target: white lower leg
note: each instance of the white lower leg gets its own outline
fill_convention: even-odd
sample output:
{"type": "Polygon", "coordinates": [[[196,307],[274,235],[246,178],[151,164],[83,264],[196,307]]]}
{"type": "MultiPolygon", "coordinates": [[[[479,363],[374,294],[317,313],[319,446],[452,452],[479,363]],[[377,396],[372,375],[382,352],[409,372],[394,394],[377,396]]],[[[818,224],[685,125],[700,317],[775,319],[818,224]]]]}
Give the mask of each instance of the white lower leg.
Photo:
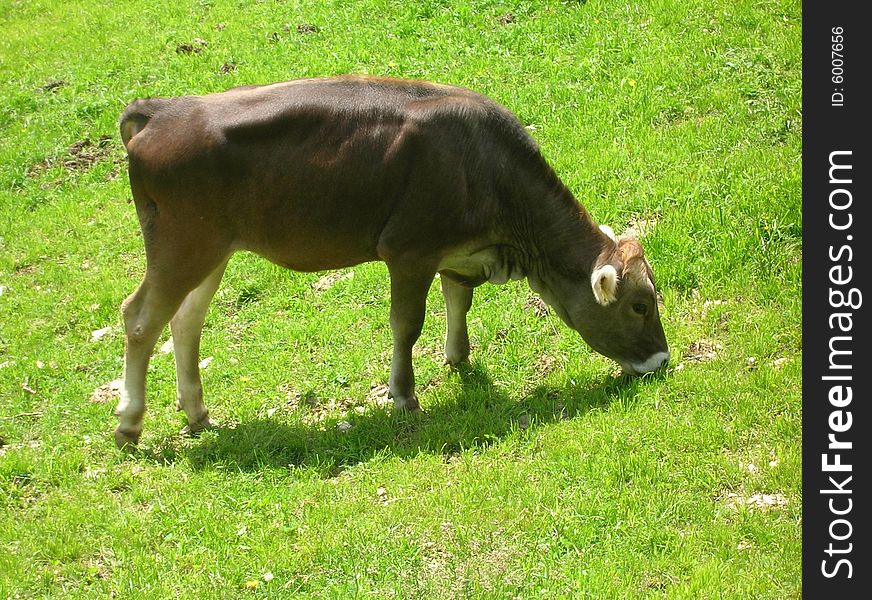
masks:
{"type": "Polygon", "coordinates": [[[190,292],[171,321],[171,326],[177,377],[177,402],[179,409],[184,411],[188,420],[187,432],[193,433],[212,426],[208,411],[203,401],[203,392],[199,366],[199,352],[201,333],[209,303],[217,289],[226,266],[226,261],[205,279],[197,288],[190,292]]]}
{"type": "Polygon", "coordinates": [[[180,343],[174,334],[174,350],[176,358],[177,378],[177,405],[179,409],[185,412],[188,424],[185,432],[193,433],[213,426],[207,409],[203,401],[202,385],[197,362],[192,365],[188,359],[192,353],[196,361],[197,353],[196,349],[192,352],[184,348],[184,343],[180,343]]]}
{"type": "Polygon", "coordinates": [[[124,376],[121,393],[121,399],[116,410],[119,422],[115,432],[116,444],[120,447],[137,444],[140,436],[146,404],[145,388],[147,368],[155,344],[161,332],[179,304],[169,296],[157,292],[144,280],[139,288],[121,305],[126,334],[124,376]]]}
{"type": "Polygon", "coordinates": [[[139,375],[140,371],[145,371],[138,366],[131,367],[131,363],[140,362],[130,360],[130,354],[128,350],[124,372],[123,383],[121,389],[121,397],[115,412],[119,419],[116,431],[116,440],[122,435],[124,443],[136,443],[142,430],[142,425],[145,408],[145,385],[144,376],[139,375]]]}
{"type": "Polygon", "coordinates": [[[120,419],[115,434],[116,442],[119,447],[129,444],[136,444],[142,431],[142,424],[146,406],[145,399],[145,379],[150,355],[157,338],[156,334],[151,333],[147,335],[128,335],[125,356],[124,376],[121,391],[121,398],[115,412],[120,419]]]}

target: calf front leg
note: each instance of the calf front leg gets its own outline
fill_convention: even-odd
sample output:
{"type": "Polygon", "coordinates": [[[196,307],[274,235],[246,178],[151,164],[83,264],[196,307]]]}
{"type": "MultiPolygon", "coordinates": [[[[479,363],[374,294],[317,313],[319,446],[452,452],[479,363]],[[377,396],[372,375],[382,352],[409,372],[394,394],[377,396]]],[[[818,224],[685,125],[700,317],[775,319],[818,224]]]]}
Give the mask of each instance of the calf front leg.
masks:
{"type": "Polygon", "coordinates": [[[474,288],[462,285],[443,275],[441,275],[441,288],[446,303],[447,323],[447,328],[445,346],[445,360],[447,364],[457,365],[468,360],[470,348],[467,325],[467,314],[471,306],[474,288]]]}
{"type": "Polygon", "coordinates": [[[413,345],[420,336],[425,316],[427,294],[435,273],[435,269],[431,270],[418,265],[411,267],[389,265],[391,280],[391,304],[390,319],[393,341],[393,353],[389,383],[389,390],[396,409],[415,413],[421,411],[416,397],[412,356],[413,345]]]}

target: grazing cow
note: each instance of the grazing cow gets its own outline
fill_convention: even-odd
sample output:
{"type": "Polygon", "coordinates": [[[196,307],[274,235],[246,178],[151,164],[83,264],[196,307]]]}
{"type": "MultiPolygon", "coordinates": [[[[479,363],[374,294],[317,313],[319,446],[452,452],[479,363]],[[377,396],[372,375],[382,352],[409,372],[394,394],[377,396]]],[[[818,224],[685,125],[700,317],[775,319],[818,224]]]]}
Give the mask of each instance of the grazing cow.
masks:
{"type": "Polygon", "coordinates": [[[119,447],[139,441],[144,413],[147,363],[162,329],[170,322],[175,354],[178,405],[187,415],[187,430],[195,432],[211,425],[203,399],[197,356],[204,316],[232,253],[248,249],[286,268],[302,271],[335,269],[375,260],[384,260],[390,273],[393,350],[389,387],[396,408],[417,411],[411,350],[422,329],[427,291],[438,272],[447,308],[446,361],[455,365],[470,355],[466,319],[476,285],[528,278],[529,284],[593,349],[618,362],[629,374],[644,374],[667,364],[669,353],[661,324],[653,275],[637,239],[615,237],[610,228],[597,226],[544,160],[535,142],[509,110],[470,90],[427,82],[349,76],[244,87],[204,96],[142,99],[129,104],[120,118],[121,137],[129,155],[130,181],[148,264],[142,284],[121,305],[126,333],[124,377],[115,436],[119,447]]]}

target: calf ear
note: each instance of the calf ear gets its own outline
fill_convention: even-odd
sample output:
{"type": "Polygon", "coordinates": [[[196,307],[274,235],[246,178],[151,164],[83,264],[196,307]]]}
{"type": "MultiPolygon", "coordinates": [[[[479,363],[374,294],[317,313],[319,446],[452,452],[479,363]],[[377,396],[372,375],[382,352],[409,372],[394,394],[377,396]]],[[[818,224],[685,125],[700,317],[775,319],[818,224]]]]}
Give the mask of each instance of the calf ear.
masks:
{"type": "Polygon", "coordinates": [[[599,225],[600,230],[606,235],[613,241],[617,244],[617,238],[612,228],[607,225],[599,225]]]}
{"type": "Polygon", "coordinates": [[[597,302],[601,305],[605,306],[616,300],[616,295],[618,280],[618,275],[616,270],[611,264],[607,264],[598,267],[594,270],[591,276],[591,282],[594,295],[597,302]]]}

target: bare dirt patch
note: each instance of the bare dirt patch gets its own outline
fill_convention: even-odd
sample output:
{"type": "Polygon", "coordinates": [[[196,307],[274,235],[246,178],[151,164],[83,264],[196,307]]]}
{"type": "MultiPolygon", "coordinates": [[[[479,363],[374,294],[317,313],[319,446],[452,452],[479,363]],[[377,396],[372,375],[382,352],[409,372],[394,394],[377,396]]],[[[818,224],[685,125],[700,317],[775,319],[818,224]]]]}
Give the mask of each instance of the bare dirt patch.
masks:
{"type": "Polygon", "coordinates": [[[788,500],[786,496],[780,493],[768,494],[759,493],[746,497],[736,493],[732,492],[726,494],[724,501],[727,507],[733,509],[737,509],[741,507],[746,507],[752,510],[769,510],[783,508],[788,504],[788,500]]]}
{"type": "Polygon", "coordinates": [[[26,264],[18,267],[13,271],[13,275],[27,275],[32,274],[38,271],[38,266],[33,264],[26,264]]]}
{"type": "Polygon", "coordinates": [[[698,363],[709,362],[717,359],[723,347],[720,343],[709,340],[703,339],[695,342],[691,343],[684,355],[684,361],[692,363],[698,363]]]}
{"type": "Polygon", "coordinates": [[[354,271],[349,271],[345,272],[341,271],[335,271],[322,276],[319,280],[312,284],[312,289],[317,292],[322,292],[328,290],[341,281],[352,279],[354,276],[354,271]]]}
{"type": "Polygon", "coordinates": [[[543,376],[551,372],[555,366],[555,358],[548,354],[543,354],[535,359],[533,365],[535,371],[539,376],[543,376]]]}
{"type": "Polygon", "coordinates": [[[112,136],[108,135],[103,135],[96,142],[92,142],[88,137],[69,146],[68,151],[68,158],[62,162],[62,165],[69,170],[85,170],[97,162],[108,156],[111,152],[110,143],[112,136]]]}
{"type": "MultiPolygon", "coordinates": [[[[315,390],[300,392],[290,385],[283,385],[278,388],[284,395],[284,402],[267,409],[266,413],[268,417],[272,417],[275,413],[284,410],[290,410],[303,409],[302,419],[306,422],[313,424],[321,423],[332,416],[347,415],[353,413],[360,415],[365,413],[370,407],[385,408],[393,406],[393,401],[390,397],[388,386],[382,383],[373,382],[368,393],[363,398],[345,397],[340,398],[320,396],[315,390]]],[[[353,426],[347,421],[340,421],[336,427],[342,431],[346,431],[353,426]]]]}
{"type": "Polygon", "coordinates": [[[512,12],[508,12],[495,18],[497,22],[502,25],[508,25],[516,22],[516,16],[512,12]]]}
{"type": "Polygon", "coordinates": [[[85,171],[98,162],[110,156],[112,152],[111,140],[114,138],[110,135],[102,135],[95,142],[89,138],[85,138],[74,143],[69,146],[65,155],[46,158],[28,168],[27,177],[38,177],[54,167],[59,166],[70,172],[80,172],[85,171]]]}
{"type": "Polygon", "coordinates": [[[96,404],[103,404],[111,400],[116,400],[120,399],[120,391],[122,383],[122,380],[118,379],[102,385],[96,389],[95,389],[90,398],[90,402],[96,404]]]}
{"type": "Polygon", "coordinates": [[[621,235],[636,238],[642,238],[654,229],[658,221],[657,215],[641,215],[630,220],[625,230],[621,235]]]}
{"type": "Polygon", "coordinates": [[[301,23],[296,26],[296,32],[301,35],[312,34],[320,32],[320,28],[318,26],[308,23],[301,23]]]}
{"type": "Polygon", "coordinates": [[[52,79],[47,81],[44,85],[40,86],[39,90],[44,93],[53,92],[58,89],[66,85],[67,83],[66,81],[59,79],[52,79]]]}
{"type": "Polygon", "coordinates": [[[532,296],[524,303],[524,308],[533,312],[537,317],[542,318],[546,317],[549,313],[549,309],[546,303],[538,296],[532,296]]]}
{"type": "Polygon", "coordinates": [[[181,43],[176,46],[175,50],[177,54],[196,55],[203,53],[209,43],[201,38],[194,38],[191,42],[181,43]]]}
{"type": "Polygon", "coordinates": [[[370,390],[366,398],[367,404],[371,404],[380,407],[387,407],[392,406],[393,403],[389,395],[389,389],[387,385],[374,383],[370,385],[370,390]]]}

